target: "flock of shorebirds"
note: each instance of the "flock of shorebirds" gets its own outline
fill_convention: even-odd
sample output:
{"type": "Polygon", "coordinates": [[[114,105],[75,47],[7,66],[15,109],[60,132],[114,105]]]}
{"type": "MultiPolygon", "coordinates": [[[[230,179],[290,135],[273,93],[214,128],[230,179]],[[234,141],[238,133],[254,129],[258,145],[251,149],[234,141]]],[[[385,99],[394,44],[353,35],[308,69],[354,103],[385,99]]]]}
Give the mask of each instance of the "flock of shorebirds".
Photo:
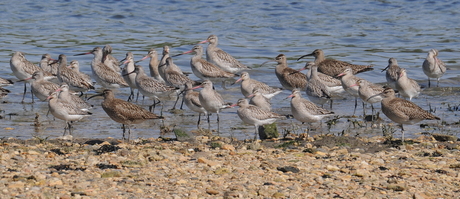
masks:
{"type": "MultiPolygon", "coordinates": [[[[373,70],[373,65],[356,65],[333,59],[326,59],[323,51],[318,49],[309,54],[302,56],[297,60],[310,56],[315,58],[314,62],[309,62],[299,71],[288,67],[286,55],[280,54],[271,62],[276,62],[275,74],[283,88],[272,87],[262,82],[251,78],[247,71],[252,70],[218,47],[218,39],[216,35],[210,35],[207,39],[197,44],[209,43],[206,50],[206,59],[203,59],[204,50],[201,45],[196,45],[189,51],[173,56],[169,56],[169,47],[165,46],[160,60],[155,49],[151,49],[141,60],[135,61],[131,52],[126,53],[126,57],[120,62],[111,55],[112,49],[108,44],[104,48],[95,47],[92,51],[75,55],[93,54],[94,58],[91,63],[92,76],[79,72],[79,62],[73,59],[68,66],[66,55],[61,54],[56,61],[48,54],[43,54],[39,67],[27,60],[22,52],[15,52],[10,61],[11,70],[18,79],[24,83],[23,103],[27,88],[26,84],[30,84],[33,102],[34,96],[43,101],[48,100],[49,111],[53,116],[66,122],[64,133],[68,130],[71,134],[71,123],[91,115],[91,105],[75,93],[82,93],[96,88],[93,80],[104,90],[99,94],[89,97],[103,96],[102,108],[112,120],[122,124],[124,139],[127,127],[130,134],[130,126],[151,119],[159,119],[164,118],[152,112],[165,96],[177,95],[175,106],[182,95],[182,102],[191,110],[199,114],[197,127],[200,128],[201,114],[207,115],[208,129],[210,128],[209,116],[215,112],[217,116],[217,131],[219,131],[219,114],[223,109],[239,106],[237,113],[243,122],[256,126],[256,135],[260,126],[272,123],[286,116],[271,111],[270,99],[285,89],[292,91],[290,104],[292,115],[299,122],[310,124],[335,114],[331,110],[334,97],[342,95],[352,95],[355,99],[354,115],[359,97],[365,104],[381,103],[382,112],[394,122],[399,124],[404,134],[403,124],[412,124],[425,120],[436,120],[440,119],[409,100],[419,95],[421,90],[419,84],[408,76],[405,69],[399,67],[396,59],[390,57],[386,72],[387,86],[378,85],[356,76],[357,73],[373,70]],[[230,78],[239,78],[233,83],[240,83],[243,97],[234,104],[227,103],[214,87],[212,82],[222,81],[230,78]],[[172,57],[193,53],[190,63],[193,74],[201,80],[191,80],[173,61],[172,57]],[[152,99],[153,103],[147,110],[131,102],[135,99],[135,90],[138,90],[136,101],[140,93],[152,99]],[[112,89],[128,87],[132,90],[128,100],[116,99],[112,89]],[[150,75],[146,75],[142,66],[135,64],[149,58],[150,75]],[[330,102],[330,110],[322,107],[326,102],[330,102]],[[395,97],[395,89],[399,94],[403,98],[395,97]],[[302,91],[307,95],[308,99],[302,97],[302,91]],[[308,68],[306,75],[300,71],[308,68]],[[194,89],[202,88],[199,92],[194,89]]],[[[445,65],[438,57],[438,50],[431,49],[423,63],[423,71],[428,76],[429,86],[431,85],[430,78],[435,78],[439,85],[439,80],[446,71],[445,65]]],[[[11,80],[1,79],[1,86],[13,84],[11,80]]],[[[6,88],[0,93],[7,93],[6,88]]]]}

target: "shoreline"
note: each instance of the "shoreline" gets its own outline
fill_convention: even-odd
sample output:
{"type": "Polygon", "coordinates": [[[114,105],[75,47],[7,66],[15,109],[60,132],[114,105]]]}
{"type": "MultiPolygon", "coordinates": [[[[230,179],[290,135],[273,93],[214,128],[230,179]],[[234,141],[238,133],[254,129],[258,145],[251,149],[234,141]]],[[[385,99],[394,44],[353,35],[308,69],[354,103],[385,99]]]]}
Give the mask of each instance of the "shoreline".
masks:
{"type": "Polygon", "coordinates": [[[47,140],[31,139],[27,140],[1,139],[1,173],[0,186],[1,194],[6,197],[33,198],[229,198],[382,198],[456,198],[460,192],[460,161],[460,142],[456,140],[442,142],[438,141],[432,136],[423,135],[403,145],[399,142],[382,137],[319,136],[287,139],[274,139],[259,141],[239,140],[222,137],[197,136],[190,140],[181,142],[173,139],[151,138],[134,140],[129,142],[111,138],[103,139],[47,140]]]}

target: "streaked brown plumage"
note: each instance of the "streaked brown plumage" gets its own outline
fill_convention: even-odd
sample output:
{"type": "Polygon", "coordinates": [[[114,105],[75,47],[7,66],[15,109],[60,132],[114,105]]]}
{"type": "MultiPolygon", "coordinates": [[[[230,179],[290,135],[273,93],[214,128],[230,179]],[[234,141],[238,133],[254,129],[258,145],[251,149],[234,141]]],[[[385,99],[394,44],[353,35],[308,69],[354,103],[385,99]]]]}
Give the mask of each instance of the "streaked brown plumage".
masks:
{"type": "Polygon", "coordinates": [[[101,105],[103,109],[107,114],[110,118],[116,122],[123,124],[123,138],[125,138],[125,124],[128,128],[128,134],[129,132],[128,141],[130,138],[130,125],[134,124],[138,124],[150,119],[160,119],[164,118],[148,111],[137,105],[120,99],[116,99],[112,91],[108,89],[104,89],[103,93],[95,95],[96,96],[100,95],[104,96],[104,100],[101,105]]]}
{"type": "Polygon", "coordinates": [[[296,88],[298,88],[302,90],[306,90],[307,80],[306,75],[294,69],[288,67],[287,62],[286,56],[283,54],[279,54],[275,59],[274,61],[278,63],[275,69],[275,73],[278,79],[283,87],[288,90],[292,90],[296,88]]]}
{"type": "Polygon", "coordinates": [[[335,77],[347,68],[352,68],[353,70],[353,74],[357,74],[358,73],[373,70],[373,65],[357,65],[337,60],[331,59],[326,59],[324,53],[321,49],[317,49],[312,52],[312,53],[305,55],[301,56],[298,60],[302,59],[303,57],[310,56],[314,56],[315,58],[315,64],[318,65],[318,71],[331,76],[335,77]]]}
{"type": "Polygon", "coordinates": [[[402,139],[404,142],[404,131],[403,124],[414,124],[419,122],[423,120],[440,120],[440,118],[424,110],[413,102],[401,98],[397,98],[393,89],[387,88],[380,94],[383,98],[381,102],[382,111],[388,118],[397,123],[401,125],[402,133],[402,139]]]}

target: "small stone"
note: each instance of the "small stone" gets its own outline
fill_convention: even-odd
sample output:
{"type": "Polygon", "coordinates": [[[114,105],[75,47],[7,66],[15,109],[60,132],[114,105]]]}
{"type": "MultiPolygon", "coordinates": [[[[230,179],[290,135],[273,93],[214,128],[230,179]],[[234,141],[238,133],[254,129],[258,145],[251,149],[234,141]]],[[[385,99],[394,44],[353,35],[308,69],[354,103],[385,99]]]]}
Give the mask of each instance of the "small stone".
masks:
{"type": "Polygon", "coordinates": [[[8,183],[8,188],[13,189],[17,188],[21,189],[24,188],[25,183],[21,181],[15,181],[17,182],[13,182],[9,184],[8,183]]]}
{"type": "Polygon", "coordinates": [[[326,168],[328,171],[338,171],[340,168],[336,166],[331,165],[327,165],[326,168]]]}
{"type": "Polygon", "coordinates": [[[59,186],[63,185],[62,179],[61,181],[59,178],[51,178],[48,182],[48,186],[52,186],[51,187],[55,186],[59,186]]]}
{"type": "Polygon", "coordinates": [[[225,144],[223,145],[222,145],[221,149],[225,150],[234,151],[235,149],[235,147],[233,145],[225,144]]]}
{"type": "Polygon", "coordinates": [[[211,195],[215,195],[219,194],[219,191],[218,191],[214,189],[210,188],[206,190],[206,194],[207,193],[211,195]]]}
{"type": "Polygon", "coordinates": [[[436,134],[432,134],[433,137],[438,141],[442,142],[453,141],[457,141],[458,138],[457,137],[452,135],[436,134]]]}
{"type": "Polygon", "coordinates": [[[297,168],[292,166],[286,166],[284,167],[277,167],[277,170],[284,172],[284,173],[288,172],[297,173],[301,171],[297,168]]]}

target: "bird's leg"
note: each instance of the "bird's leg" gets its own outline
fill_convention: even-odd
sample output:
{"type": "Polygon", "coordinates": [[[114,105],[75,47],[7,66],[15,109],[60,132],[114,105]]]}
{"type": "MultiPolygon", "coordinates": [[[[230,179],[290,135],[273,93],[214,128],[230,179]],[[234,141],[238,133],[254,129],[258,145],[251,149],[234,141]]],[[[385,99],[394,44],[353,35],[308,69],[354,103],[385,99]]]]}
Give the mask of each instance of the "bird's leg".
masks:
{"type": "Polygon", "coordinates": [[[133,100],[134,96],[134,92],[132,88],[130,88],[130,92],[131,91],[129,96],[127,100],[129,102],[133,100]]]}
{"type": "Polygon", "coordinates": [[[128,129],[128,143],[130,140],[131,136],[131,132],[130,125],[126,125],[128,129]]]}
{"type": "Polygon", "coordinates": [[[255,125],[255,130],[254,141],[257,140],[257,136],[259,133],[259,126],[257,125],[255,125]]]}
{"type": "Polygon", "coordinates": [[[332,98],[331,100],[330,98],[330,110],[332,110],[333,102],[332,98]]]}
{"type": "Polygon", "coordinates": [[[439,79],[441,78],[437,78],[437,87],[439,87],[439,79]]]}
{"type": "Polygon", "coordinates": [[[22,101],[21,103],[25,103],[24,102],[26,91],[26,82],[24,82],[24,91],[22,101]]]}
{"type": "Polygon", "coordinates": [[[200,129],[200,123],[201,117],[201,113],[199,113],[199,116],[197,124],[197,129],[200,129]]]}
{"type": "Polygon", "coordinates": [[[181,104],[180,109],[183,110],[184,100],[185,100],[185,96],[182,96],[182,100],[181,104]]]}
{"type": "Polygon", "coordinates": [[[402,144],[404,144],[404,131],[405,131],[402,123],[401,125],[402,139],[402,144]]]}
{"type": "Polygon", "coordinates": [[[139,94],[139,89],[137,92],[136,99],[136,104],[138,102],[139,94]]]}
{"type": "Polygon", "coordinates": [[[217,121],[218,127],[217,132],[220,137],[220,123],[219,112],[217,112],[217,121]]]}
{"type": "Polygon", "coordinates": [[[122,129],[123,133],[122,137],[124,141],[125,139],[125,131],[126,127],[125,129],[125,124],[122,124],[122,129]]]}
{"type": "Polygon", "coordinates": [[[428,78],[428,87],[432,86],[431,85],[430,78],[428,78]]]}
{"type": "Polygon", "coordinates": [[[208,114],[207,115],[208,129],[209,132],[211,127],[210,122],[210,116],[211,114],[210,113],[208,114]]]}
{"type": "Polygon", "coordinates": [[[356,111],[357,105],[357,97],[355,97],[355,105],[353,115],[354,116],[356,111]]]}

